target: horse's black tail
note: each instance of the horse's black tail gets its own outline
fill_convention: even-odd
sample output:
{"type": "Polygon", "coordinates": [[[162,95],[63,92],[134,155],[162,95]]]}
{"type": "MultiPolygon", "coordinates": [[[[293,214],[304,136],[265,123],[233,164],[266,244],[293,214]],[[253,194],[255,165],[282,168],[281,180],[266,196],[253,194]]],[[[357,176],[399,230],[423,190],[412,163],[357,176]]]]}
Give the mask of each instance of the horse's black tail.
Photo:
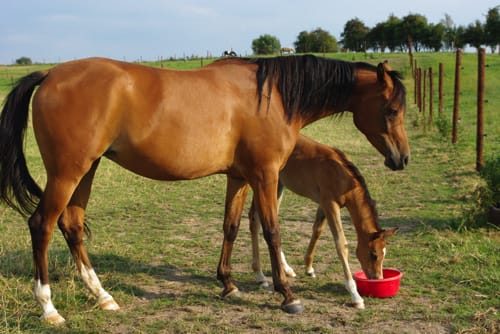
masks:
{"type": "Polygon", "coordinates": [[[5,202],[9,206],[15,209],[24,216],[29,215],[33,213],[42,194],[42,191],[29,173],[26,162],[23,150],[23,145],[28,119],[30,100],[34,90],[44,79],[47,75],[47,72],[34,72],[18,80],[16,85],[7,96],[0,117],[0,201],[5,202]]]}

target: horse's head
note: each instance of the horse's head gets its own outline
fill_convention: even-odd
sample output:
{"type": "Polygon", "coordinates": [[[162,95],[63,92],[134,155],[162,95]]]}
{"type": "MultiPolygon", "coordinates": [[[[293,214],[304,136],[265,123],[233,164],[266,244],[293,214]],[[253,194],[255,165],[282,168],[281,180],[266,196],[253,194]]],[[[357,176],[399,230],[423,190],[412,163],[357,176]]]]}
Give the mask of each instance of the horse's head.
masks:
{"type": "Polygon", "coordinates": [[[386,238],[396,234],[397,228],[391,228],[393,229],[382,230],[371,234],[368,242],[362,241],[359,242],[356,250],[356,255],[367,278],[372,279],[379,279],[383,278],[383,263],[386,252],[386,238]]]}
{"type": "Polygon", "coordinates": [[[408,164],[410,151],[406,131],[404,125],[405,104],[406,96],[405,88],[401,81],[398,73],[390,69],[387,63],[381,63],[376,67],[376,72],[366,64],[358,66],[355,90],[350,102],[350,108],[353,113],[355,125],[367,138],[370,142],[385,158],[385,165],[393,170],[402,170],[408,164]]]}

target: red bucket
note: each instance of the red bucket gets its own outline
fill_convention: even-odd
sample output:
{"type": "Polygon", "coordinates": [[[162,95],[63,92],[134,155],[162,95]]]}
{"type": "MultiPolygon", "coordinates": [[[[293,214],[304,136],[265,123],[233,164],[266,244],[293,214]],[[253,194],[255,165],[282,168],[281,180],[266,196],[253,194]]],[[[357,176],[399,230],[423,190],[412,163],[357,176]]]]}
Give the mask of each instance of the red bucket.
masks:
{"type": "Polygon", "coordinates": [[[363,296],[381,298],[387,298],[395,296],[398,292],[400,287],[400,283],[403,273],[396,269],[388,268],[383,270],[383,279],[367,279],[363,271],[356,272],[353,276],[356,283],[359,294],[363,296]]]}

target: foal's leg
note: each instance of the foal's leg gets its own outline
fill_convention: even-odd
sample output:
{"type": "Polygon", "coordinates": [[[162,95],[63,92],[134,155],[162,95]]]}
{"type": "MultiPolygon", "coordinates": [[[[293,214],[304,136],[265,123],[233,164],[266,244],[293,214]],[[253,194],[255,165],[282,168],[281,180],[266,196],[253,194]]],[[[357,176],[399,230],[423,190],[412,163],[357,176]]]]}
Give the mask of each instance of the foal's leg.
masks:
{"type": "Polygon", "coordinates": [[[312,277],[316,277],[314,268],[313,267],[313,260],[316,248],[317,242],[324,229],[326,220],[324,213],[320,205],[317,210],[316,215],[315,221],[312,228],[312,235],[308,247],[306,254],[304,259],[306,268],[306,274],[312,277]]]}
{"type": "MultiPolygon", "coordinates": [[[[261,223],[257,208],[256,202],[253,198],[251,208],[249,212],[249,225],[251,233],[252,243],[252,269],[256,277],[256,282],[260,284],[263,287],[268,287],[268,282],[266,277],[263,273],[261,268],[259,246],[259,235],[261,223]]],[[[285,273],[290,277],[297,277],[292,267],[289,266],[287,262],[284,254],[281,249],[280,254],[281,260],[284,266],[285,273]]],[[[281,202],[283,198],[284,191],[284,187],[280,182],[278,185],[278,213],[281,202]]]]}
{"type": "Polygon", "coordinates": [[[261,267],[259,247],[260,218],[256,207],[255,200],[252,200],[252,204],[249,213],[249,226],[251,234],[252,244],[252,269],[254,273],[256,278],[256,282],[263,287],[268,287],[269,285],[266,277],[263,273],[261,267]]]}
{"type": "MultiPolygon", "coordinates": [[[[280,249],[280,258],[283,264],[285,272],[288,277],[296,277],[296,274],[293,268],[287,263],[285,255],[282,249],[280,249]]],[[[284,196],[284,187],[282,183],[278,181],[278,194],[277,211],[279,214],[282,200],[284,196]]]]}
{"type": "Polygon", "coordinates": [[[34,296],[43,309],[42,320],[54,325],[62,324],[65,320],[58,312],[54,306],[51,299],[51,290],[49,285],[48,268],[48,248],[51,237],[57,221],[66,207],[77,184],[78,180],[73,178],[66,178],[49,175],[46,187],[39,204],[37,208],[28,221],[31,236],[35,270],[34,281],[34,296]]]}
{"type": "Polygon", "coordinates": [[[84,230],[84,214],[90,194],[92,181],[96,170],[100,160],[96,160],[89,171],[82,179],[76,189],[66,209],[58,221],[58,225],[67,242],[76,264],[77,269],[89,291],[97,298],[99,306],[105,310],[118,310],[119,306],[114,300],[112,296],[103,289],[99,280],[93,269],[83,242],[84,230]]]}
{"type": "Polygon", "coordinates": [[[228,175],[227,185],[225,211],[224,222],[224,237],[220,260],[219,263],[217,273],[217,278],[224,284],[224,289],[222,293],[222,297],[227,297],[237,293],[238,289],[231,278],[231,270],[230,263],[233,244],[237,236],[242,212],[247,193],[249,188],[248,184],[245,180],[233,178],[228,175]]]}
{"type": "Polygon", "coordinates": [[[322,205],[334,239],[337,252],[343,266],[345,281],[345,286],[351,296],[352,302],[354,307],[360,309],[364,309],[364,301],[357,291],[356,285],[352,277],[348,261],[348,252],[347,243],[342,225],[340,211],[340,207],[334,202],[328,201],[322,204],[322,205]]]}
{"type": "Polygon", "coordinates": [[[285,299],[282,304],[282,309],[288,313],[299,313],[303,311],[303,306],[299,299],[295,298],[290,288],[280,257],[281,245],[279,225],[278,219],[276,194],[278,183],[278,175],[271,170],[263,173],[256,183],[253,183],[254,197],[257,201],[259,214],[261,219],[264,237],[268,245],[271,261],[274,287],[276,291],[281,292],[285,299]]]}

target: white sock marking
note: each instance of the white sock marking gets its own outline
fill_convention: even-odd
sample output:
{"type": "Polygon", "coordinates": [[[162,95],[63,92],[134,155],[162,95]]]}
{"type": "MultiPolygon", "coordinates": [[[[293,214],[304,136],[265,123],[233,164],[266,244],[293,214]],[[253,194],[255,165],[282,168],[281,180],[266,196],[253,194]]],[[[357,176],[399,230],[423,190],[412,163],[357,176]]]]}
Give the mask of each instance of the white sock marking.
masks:
{"type": "Polygon", "coordinates": [[[51,300],[51,292],[49,284],[41,284],[41,280],[35,280],[34,292],[35,298],[41,306],[43,310],[43,314],[42,317],[46,317],[52,314],[58,313],[53,304],[51,300]]]}

